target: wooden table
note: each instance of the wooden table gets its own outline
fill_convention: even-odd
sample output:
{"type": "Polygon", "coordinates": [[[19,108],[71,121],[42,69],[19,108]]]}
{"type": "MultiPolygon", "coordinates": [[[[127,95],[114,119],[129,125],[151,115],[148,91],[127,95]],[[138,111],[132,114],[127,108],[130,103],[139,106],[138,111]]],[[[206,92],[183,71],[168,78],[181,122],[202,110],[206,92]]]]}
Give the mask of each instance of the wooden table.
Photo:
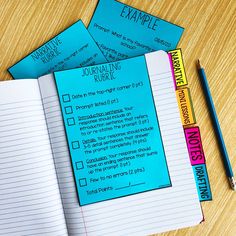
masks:
{"type": "MultiPolygon", "coordinates": [[[[224,136],[235,174],[236,174],[236,59],[236,0],[123,0],[123,2],[184,27],[185,31],[179,45],[182,49],[184,58],[187,76],[193,100],[197,121],[201,131],[213,196],[213,201],[202,203],[205,218],[205,222],[195,227],[170,232],[160,235],[222,236],[236,236],[236,193],[230,189],[225,175],[219,152],[204,98],[195,67],[196,58],[200,58],[202,63],[205,67],[214,100],[224,136]]],[[[46,41],[80,18],[81,18],[87,26],[98,0],[0,0],[0,76],[1,80],[12,79],[6,69],[46,41]]]]}

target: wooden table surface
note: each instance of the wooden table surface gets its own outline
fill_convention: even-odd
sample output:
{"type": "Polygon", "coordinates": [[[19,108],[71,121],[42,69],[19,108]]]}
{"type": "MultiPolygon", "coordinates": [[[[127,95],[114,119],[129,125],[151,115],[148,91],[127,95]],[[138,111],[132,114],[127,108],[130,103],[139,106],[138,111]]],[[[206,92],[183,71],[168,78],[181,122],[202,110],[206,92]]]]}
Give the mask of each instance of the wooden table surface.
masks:
{"type": "MultiPolygon", "coordinates": [[[[203,236],[207,235],[220,236],[236,236],[236,193],[229,188],[210,119],[195,67],[196,59],[200,58],[205,68],[228,151],[236,175],[236,54],[236,0],[121,0],[123,2],[184,27],[185,31],[179,45],[182,49],[184,58],[187,76],[193,100],[197,121],[201,131],[213,197],[213,201],[202,203],[205,218],[205,222],[195,227],[165,233],[160,235],[192,235],[203,236]]],[[[85,25],[88,24],[98,0],[0,0],[0,80],[12,79],[6,69],[20,59],[80,18],[84,21],[85,25]]]]}

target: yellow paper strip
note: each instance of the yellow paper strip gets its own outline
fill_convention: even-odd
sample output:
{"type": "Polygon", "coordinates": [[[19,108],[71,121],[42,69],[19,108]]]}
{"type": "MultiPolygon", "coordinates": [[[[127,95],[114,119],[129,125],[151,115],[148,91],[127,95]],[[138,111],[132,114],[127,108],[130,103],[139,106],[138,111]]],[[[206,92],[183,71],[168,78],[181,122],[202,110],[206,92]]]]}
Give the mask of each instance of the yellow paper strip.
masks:
{"type": "Polygon", "coordinates": [[[188,88],[183,88],[185,89],[180,89],[176,90],[176,94],[179,108],[182,122],[183,126],[195,124],[196,122],[195,116],[194,112],[190,95],[190,92],[188,88]]]}
{"type": "Polygon", "coordinates": [[[179,87],[187,85],[188,83],[186,76],[183,60],[181,49],[176,49],[168,52],[172,55],[172,60],[174,72],[176,84],[177,87],[179,87]]]}

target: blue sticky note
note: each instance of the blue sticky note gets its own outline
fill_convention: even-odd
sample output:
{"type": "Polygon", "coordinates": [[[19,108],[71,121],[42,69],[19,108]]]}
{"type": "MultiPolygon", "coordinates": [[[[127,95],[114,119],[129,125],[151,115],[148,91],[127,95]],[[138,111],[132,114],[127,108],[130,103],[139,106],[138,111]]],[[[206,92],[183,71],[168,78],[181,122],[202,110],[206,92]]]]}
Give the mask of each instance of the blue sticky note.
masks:
{"type": "Polygon", "coordinates": [[[58,91],[72,162],[80,205],[84,205],[147,191],[171,186],[170,178],[167,165],[158,119],[155,107],[146,63],[144,55],[135,58],[117,62],[58,72],[54,73],[56,83],[58,91]]]}
{"type": "Polygon", "coordinates": [[[46,74],[56,71],[66,69],[91,65],[99,63],[103,63],[107,61],[103,55],[93,39],[85,27],[81,20],[75,23],[71,26],[35,50],[27,56],[8,69],[11,75],[16,79],[33,78],[37,78],[46,74]]]}
{"type": "Polygon", "coordinates": [[[124,59],[140,55],[157,50],[163,50],[167,51],[175,49],[181,37],[184,30],[183,28],[134,8],[114,0],[100,0],[96,8],[88,28],[89,31],[99,46],[108,61],[115,61],[119,59],[124,59]]]}
{"type": "Polygon", "coordinates": [[[200,165],[196,165],[192,166],[196,183],[198,192],[199,200],[202,201],[208,201],[212,200],[212,196],[209,179],[208,176],[206,166],[205,164],[198,164],[200,165]]]}

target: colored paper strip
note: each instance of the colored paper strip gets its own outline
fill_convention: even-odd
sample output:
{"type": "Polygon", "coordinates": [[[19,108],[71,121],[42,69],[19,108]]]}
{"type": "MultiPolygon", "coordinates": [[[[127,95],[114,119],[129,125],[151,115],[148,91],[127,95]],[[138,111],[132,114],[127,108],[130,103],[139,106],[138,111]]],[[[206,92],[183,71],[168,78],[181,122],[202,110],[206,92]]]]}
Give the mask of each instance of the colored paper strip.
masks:
{"type": "Polygon", "coordinates": [[[178,49],[176,49],[168,52],[170,53],[172,57],[172,61],[174,73],[176,84],[177,87],[181,87],[187,85],[188,83],[186,75],[184,66],[182,53],[180,48],[178,49]]]}
{"type": "Polygon", "coordinates": [[[187,145],[190,159],[192,165],[204,164],[205,162],[205,158],[202,144],[199,127],[189,127],[191,128],[186,128],[184,129],[186,140],[187,145]]]}
{"type": "Polygon", "coordinates": [[[192,166],[195,178],[197,188],[199,197],[200,202],[201,201],[208,201],[212,200],[212,194],[211,192],[209,180],[207,171],[206,166],[205,164],[199,164],[201,165],[196,165],[192,166]]]}
{"type": "Polygon", "coordinates": [[[180,89],[176,90],[176,93],[178,104],[180,110],[180,114],[183,126],[195,124],[196,122],[195,116],[194,112],[189,88],[183,88],[185,89],[180,89]]]}

